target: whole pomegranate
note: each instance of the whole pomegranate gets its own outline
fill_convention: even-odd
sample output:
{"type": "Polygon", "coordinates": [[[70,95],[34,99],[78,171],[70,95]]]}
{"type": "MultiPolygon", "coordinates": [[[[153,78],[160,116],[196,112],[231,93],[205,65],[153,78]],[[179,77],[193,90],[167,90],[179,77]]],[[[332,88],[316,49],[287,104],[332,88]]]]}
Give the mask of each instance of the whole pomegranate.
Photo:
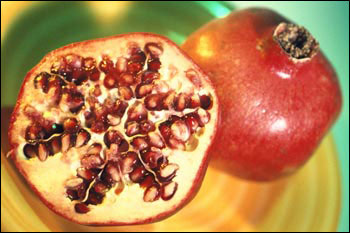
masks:
{"type": "Polygon", "coordinates": [[[277,13],[267,9],[252,8],[234,12],[224,18],[212,21],[190,35],[182,47],[207,73],[211,79],[216,89],[222,108],[221,125],[211,152],[213,156],[212,162],[213,166],[243,178],[254,180],[271,180],[294,172],[306,162],[336,119],[340,112],[342,100],[337,77],[331,65],[319,49],[318,43],[305,28],[292,23],[277,13]]]}
{"type": "Polygon", "coordinates": [[[75,222],[90,225],[119,225],[147,223],[159,220],[173,214],[193,198],[200,185],[209,161],[207,152],[215,134],[218,116],[218,101],[210,82],[200,69],[172,42],[161,36],[145,33],[134,33],[72,44],[49,53],[25,77],[10,123],[9,134],[11,149],[10,154],[17,167],[32,188],[47,206],[55,212],[75,222]]]}

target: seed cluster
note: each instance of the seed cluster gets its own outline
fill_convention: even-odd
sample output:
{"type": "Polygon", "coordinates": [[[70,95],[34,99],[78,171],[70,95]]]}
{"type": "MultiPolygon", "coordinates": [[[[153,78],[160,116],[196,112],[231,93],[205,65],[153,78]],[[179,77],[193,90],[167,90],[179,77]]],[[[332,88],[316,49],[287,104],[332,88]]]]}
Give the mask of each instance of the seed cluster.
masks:
{"type": "Polygon", "coordinates": [[[186,150],[186,144],[197,131],[210,121],[210,115],[207,110],[211,108],[212,104],[211,97],[207,95],[177,93],[168,86],[166,82],[162,80],[159,71],[162,65],[161,60],[163,49],[158,43],[148,43],[143,50],[136,46],[129,47],[130,53],[128,57],[119,57],[115,64],[110,57],[104,55],[98,65],[94,58],[70,54],[60,57],[52,65],[50,72],[43,72],[37,75],[34,80],[34,87],[46,94],[51,107],[56,108],[70,115],[61,122],[51,122],[45,119],[42,114],[28,105],[26,114],[34,123],[26,128],[25,138],[27,142],[23,149],[27,158],[37,158],[43,162],[49,157],[61,152],[66,153],[73,147],[78,148],[86,146],[86,152],[80,162],[81,166],[77,169],[75,177],[66,182],[66,193],[68,198],[76,202],[75,209],[77,213],[85,213],[89,211],[88,205],[97,205],[102,203],[106,193],[114,187],[116,195],[121,193],[125,185],[137,182],[144,190],[144,202],[152,202],[161,199],[167,201],[175,195],[178,185],[173,179],[180,166],[170,162],[161,151],[167,147],[171,149],[186,150]],[[153,122],[148,115],[158,111],[173,112],[160,122],[153,122]],[[105,90],[117,89],[118,95],[108,95],[103,101],[99,100],[105,90]],[[92,141],[92,134],[103,134],[104,142],[99,142],[92,141]],[[122,124],[122,118],[126,119],[123,126],[123,134],[114,127],[122,124]],[[83,115],[85,121],[81,122],[76,118],[70,116],[79,114],[83,115]],[[85,93],[81,91],[84,86],[90,90],[85,93]],[[104,78],[100,83],[101,73],[104,73],[104,78]],[[193,110],[184,114],[184,109],[193,110]]]}

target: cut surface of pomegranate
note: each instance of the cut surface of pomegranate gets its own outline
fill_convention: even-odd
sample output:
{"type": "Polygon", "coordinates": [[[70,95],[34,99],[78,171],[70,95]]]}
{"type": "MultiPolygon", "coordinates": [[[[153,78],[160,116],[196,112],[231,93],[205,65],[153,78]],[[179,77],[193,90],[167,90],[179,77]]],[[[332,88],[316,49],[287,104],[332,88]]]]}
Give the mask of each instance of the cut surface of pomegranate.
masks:
{"type": "Polygon", "coordinates": [[[11,121],[9,132],[12,159],[31,187],[48,207],[65,218],[81,224],[92,225],[125,225],[147,223],[157,221],[173,214],[191,200],[199,188],[207,167],[208,159],[208,150],[215,135],[218,118],[218,101],[210,82],[201,69],[172,42],[162,36],[146,33],[134,33],[75,43],[58,49],[48,54],[25,77],[11,121]]]}

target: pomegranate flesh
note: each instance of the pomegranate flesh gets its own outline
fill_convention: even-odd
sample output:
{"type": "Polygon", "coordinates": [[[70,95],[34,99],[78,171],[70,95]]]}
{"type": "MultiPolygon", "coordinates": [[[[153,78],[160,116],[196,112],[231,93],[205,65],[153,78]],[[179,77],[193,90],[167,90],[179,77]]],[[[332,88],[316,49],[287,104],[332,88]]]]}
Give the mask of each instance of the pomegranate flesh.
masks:
{"type": "Polygon", "coordinates": [[[197,65],[172,42],[161,36],[145,33],[134,33],[72,44],[51,52],[36,66],[25,77],[11,121],[9,132],[12,159],[19,170],[44,203],[55,212],[74,222],[89,225],[125,225],[147,223],[157,221],[173,214],[191,200],[199,188],[208,163],[208,149],[215,135],[218,116],[218,101],[210,82],[197,65]],[[191,99],[199,100],[197,104],[191,104],[191,99]]]}

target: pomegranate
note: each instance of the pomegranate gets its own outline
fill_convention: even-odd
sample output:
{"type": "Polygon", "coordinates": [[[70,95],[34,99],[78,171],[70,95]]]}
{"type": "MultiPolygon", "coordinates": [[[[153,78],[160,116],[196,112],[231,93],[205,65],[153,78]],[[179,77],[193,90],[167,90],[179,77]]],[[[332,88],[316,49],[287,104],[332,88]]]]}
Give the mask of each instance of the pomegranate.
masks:
{"type": "Polygon", "coordinates": [[[296,25],[277,13],[267,9],[252,8],[231,13],[227,17],[210,22],[189,36],[182,47],[207,73],[211,79],[217,92],[222,108],[221,125],[211,151],[213,155],[211,165],[234,175],[251,180],[272,180],[293,173],[306,162],[338,116],[341,108],[342,99],[336,74],[331,65],[319,48],[319,44],[315,39],[304,27],[296,25]]]}
{"type": "Polygon", "coordinates": [[[29,72],[25,78],[12,116],[9,131],[9,137],[11,148],[10,155],[19,170],[32,188],[49,208],[60,215],[77,223],[89,225],[125,225],[147,223],[157,221],[173,214],[191,200],[199,188],[208,163],[208,149],[215,135],[218,118],[218,101],[210,82],[201,69],[172,42],[161,36],[145,33],[134,33],[72,44],[56,50],[45,56],[42,61],[29,72]],[[206,99],[206,104],[201,103],[200,99],[206,99]]]}

